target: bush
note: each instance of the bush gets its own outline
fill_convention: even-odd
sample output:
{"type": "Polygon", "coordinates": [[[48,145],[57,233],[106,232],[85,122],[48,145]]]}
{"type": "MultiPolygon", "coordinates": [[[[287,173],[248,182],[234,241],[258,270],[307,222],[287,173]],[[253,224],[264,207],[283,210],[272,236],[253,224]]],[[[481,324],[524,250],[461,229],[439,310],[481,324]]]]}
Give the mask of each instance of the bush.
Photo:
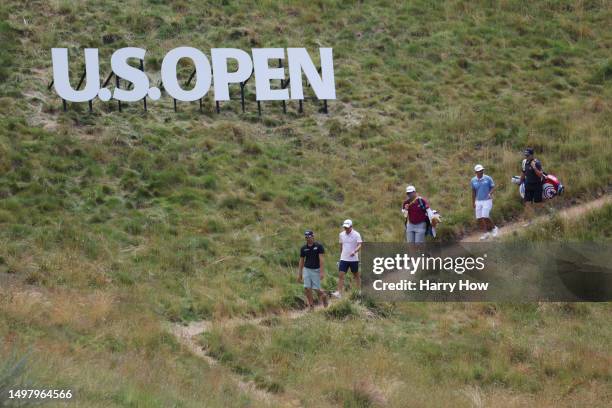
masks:
{"type": "Polygon", "coordinates": [[[358,312],[355,308],[353,304],[350,300],[343,300],[339,302],[332,305],[325,310],[326,317],[337,320],[341,320],[357,316],[358,312]]]}
{"type": "Polygon", "coordinates": [[[593,75],[590,81],[595,84],[603,84],[608,80],[612,79],[612,60],[608,60],[605,64],[598,69],[593,75]]]}
{"type": "Polygon", "coordinates": [[[1,18],[0,21],[0,40],[3,44],[3,51],[0,55],[0,83],[5,82],[8,78],[11,71],[10,67],[14,66],[14,58],[13,54],[14,50],[13,44],[17,43],[16,32],[10,25],[6,19],[5,14],[2,10],[0,13],[1,18]]]}

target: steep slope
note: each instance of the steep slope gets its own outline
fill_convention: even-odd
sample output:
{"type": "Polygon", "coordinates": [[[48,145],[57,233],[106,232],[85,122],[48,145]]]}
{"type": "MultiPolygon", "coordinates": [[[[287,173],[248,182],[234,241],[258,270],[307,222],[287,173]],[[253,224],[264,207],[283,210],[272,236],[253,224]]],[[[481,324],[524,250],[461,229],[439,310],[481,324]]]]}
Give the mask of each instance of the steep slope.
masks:
{"type": "MultiPolygon", "coordinates": [[[[510,177],[518,172],[523,146],[532,145],[548,170],[562,178],[568,194],[555,204],[562,206],[573,200],[587,201],[610,189],[612,153],[612,59],[612,6],[606,1],[506,2],[405,2],[313,1],[309,2],[185,1],[26,2],[9,0],[0,4],[0,274],[1,294],[0,322],[1,356],[32,348],[36,357],[32,373],[43,386],[57,372],[63,385],[78,387],[84,406],[173,405],[198,406],[207,397],[210,406],[261,404],[237,388],[232,375],[193,359],[165,329],[164,323],[266,314],[294,307],[302,290],[294,281],[297,251],[305,228],[315,229],[319,240],[328,246],[327,271],[334,271],[339,223],[350,216],[366,240],[395,241],[403,237],[399,207],[406,183],[413,183],[444,216],[440,239],[455,239],[474,229],[468,184],[474,163],[481,162],[500,187],[493,215],[499,224],[516,220],[522,209],[510,177]],[[315,58],[318,46],[333,46],[338,100],[329,102],[329,114],[320,113],[321,102],[305,101],[303,115],[292,102],[283,115],[281,103],[264,103],[258,117],[252,80],[247,89],[247,113],[241,113],[237,87],[231,89],[234,101],[222,104],[218,115],[209,94],[200,114],[197,103],[180,103],[175,114],[170,97],[149,103],[145,114],[140,103],[128,104],[118,113],[116,103],[94,101],[92,114],[86,104],[69,104],[65,114],[58,96],[47,88],[52,78],[50,48],[69,47],[74,85],[81,73],[80,49],[99,47],[102,75],[108,75],[111,53],[122,46],[146,47],[145,69],[153,82],[158,80],[161,61],[168,49],[187,44],[209,53],[211,47],[306,47],[315,58]],[[22,287],[34,287],[49,295],[31,298],[22,287]],[[193,379],[208,378],[205,386],[193,379]]],[[[588,312],[595,322],[584,333],[592,333],[610,310],[596,307],[588,312]]],[[[192,67],[184,63],[178,73],[186,80],[192,67]]],[[[371,343],[383,348],[397,333],[371,343]]],[[[326,404],[343,398],[344,389],[328,397],[326,404]]],[[[335,287],[335,275],[329,272],[324,287],[335,287]]],[[[596,380],[606,376],[598,369],[587,374],[596,380]]],[[[420,351],[438,356],[437,347],[420,351]]],[[[341,334],[339,323],[330,322],[331,328],[341,334]]],[[[477,384],[477,373],[465,381],[477,384]]],[[[405,327],[421,327],[411,320],[405,327]]],[[[582,351],[600,350],[600,344],[582,351]]]]}

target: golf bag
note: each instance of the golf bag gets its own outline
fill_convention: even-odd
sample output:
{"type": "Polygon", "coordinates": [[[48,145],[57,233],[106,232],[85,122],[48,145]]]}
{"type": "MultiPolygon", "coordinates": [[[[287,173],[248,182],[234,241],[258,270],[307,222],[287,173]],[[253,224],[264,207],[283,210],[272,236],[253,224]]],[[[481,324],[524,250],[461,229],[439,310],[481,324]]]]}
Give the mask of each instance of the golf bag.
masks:
{"type": "MultiPolygon", "coordinates": [[[[544,174],[543,187],[542,196],[544,200],[548,200],[553,198],[558,195],[561,195],[564,191],[564,187],[557,177],[551,174],[544,174]]],[[[521,182],[519,176],[512,176],[512,183],[519,185],[519,192],[520,196],[524,199],[525,193],[525,188],[524,183],[521,182]]]]}

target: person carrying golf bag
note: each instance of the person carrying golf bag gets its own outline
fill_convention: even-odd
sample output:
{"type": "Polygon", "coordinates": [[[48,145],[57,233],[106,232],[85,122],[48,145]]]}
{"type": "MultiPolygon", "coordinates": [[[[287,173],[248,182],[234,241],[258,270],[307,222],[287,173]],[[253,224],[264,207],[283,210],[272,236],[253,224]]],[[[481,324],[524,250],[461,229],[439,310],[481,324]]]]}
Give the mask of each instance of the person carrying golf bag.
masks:
{"type": "Polygon", "coordinates": [[[416,189],[413,185],[409,185],[406,189],[407,198],[402,205],[402,212],[405,218],[405,227],[406,241],[409,243],[415,243],[417,244],[424,243],[426,234],[431,225],[430,223],[429,214],[431,211],[427,202],[424,198],[418,195],[416,189]]]}
{"type": "Polygon", "coordinates": [[[543,168],[541,163],[534,155],[534,149],[529,147],[525,149],[524,154],[525,159],[522,162],[522,174],[520,180],[524,184],[525,194],[524,198],[525,210],[525,215],[527,222],[524,226],[530,225],[534,216],[534,205],[541,209],[543,199],[542,195],[544,176],[543,168]]]}

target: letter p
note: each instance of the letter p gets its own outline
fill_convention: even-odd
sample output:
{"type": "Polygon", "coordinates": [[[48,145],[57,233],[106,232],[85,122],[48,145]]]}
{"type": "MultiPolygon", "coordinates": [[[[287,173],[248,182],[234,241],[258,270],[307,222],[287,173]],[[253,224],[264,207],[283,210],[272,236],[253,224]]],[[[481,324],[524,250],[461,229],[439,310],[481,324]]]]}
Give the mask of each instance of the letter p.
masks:
{"type": "Polygon", "coordinates": [[[239,49],[231,48],[214,48],[211,50],[212,62],[212,66],[214,78],[214,88],[215,100],[220,101],[226,101],[230,100],[229,91],[229,84],[242,82],[249,78],[253,69],[253,63],[248,53],[239,49]],[[230,58],[236,60],[238,64],[238,69],[234,72],[228,72],[227,61],[230,58]]]}

